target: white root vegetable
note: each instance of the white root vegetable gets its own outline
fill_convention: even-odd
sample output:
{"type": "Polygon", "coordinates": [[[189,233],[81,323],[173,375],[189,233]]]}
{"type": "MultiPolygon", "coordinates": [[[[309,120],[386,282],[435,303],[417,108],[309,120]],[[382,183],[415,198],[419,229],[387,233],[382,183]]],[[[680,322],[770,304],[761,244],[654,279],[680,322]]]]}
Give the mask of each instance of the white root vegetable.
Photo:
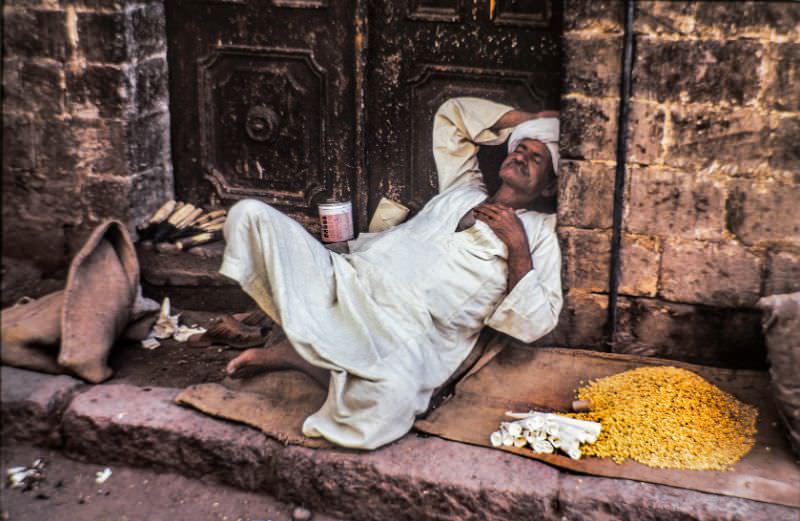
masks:
{"type": "Polygon", "coordinates": [[[489,440],[495,448],[503,446],[520,448],[527,445],[536,453],[552,453],[557,449],[574,459],[579,459],[581,454],[580,444],[595,443],[602,427],[599,423],[575,419],[551,413],[544,413],[533,411],[525,413],[506,412],[506,416],[515,420],[501,422],[499,430],[492,433],[489,440]]]}

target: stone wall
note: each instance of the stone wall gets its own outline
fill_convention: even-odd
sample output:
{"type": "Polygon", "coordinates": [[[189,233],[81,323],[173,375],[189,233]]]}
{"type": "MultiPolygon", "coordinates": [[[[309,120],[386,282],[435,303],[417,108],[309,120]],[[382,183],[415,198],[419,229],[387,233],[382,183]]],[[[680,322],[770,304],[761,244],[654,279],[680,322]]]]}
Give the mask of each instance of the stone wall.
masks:
{"type": "Polygon", "coordinates": [[[568,1],[565,10],[565,71],[562,104],[562,163],[559,223],[564,258],[564,278],[567,301],[559,328],[543,342],[733,366],[755,367],[764,365],[764,348],[756,302],[761,295],[800,290],[800,3],[636,2],[633,83],[628,136],[617,334],[612,343],[606,333],[616,141],[624,12],[622,1],[568,1]]]}
{"type": "Polygon", "coordinates": [[[2,179],[3,255],[34,260],[45,270],[57,269],[72,255],[90,229],[103,218],[114,217],[128,223],[131,229],[153,211],[162,200],[173,193],[169,138],[168,86],[164,13],[162,1],[132,0],[6,0],[3,9],[3,160],[2,179]]]}

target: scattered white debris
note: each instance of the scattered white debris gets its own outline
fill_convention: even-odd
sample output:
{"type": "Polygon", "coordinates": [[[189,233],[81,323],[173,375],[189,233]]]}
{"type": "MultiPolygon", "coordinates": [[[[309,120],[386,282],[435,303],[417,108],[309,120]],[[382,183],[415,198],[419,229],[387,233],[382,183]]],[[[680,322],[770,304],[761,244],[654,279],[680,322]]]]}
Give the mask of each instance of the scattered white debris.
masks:
{"type": "Polygon", "coordinates": [[[185,325],[180,325],[174,333],[173,337],[176,341],[181,342],[185,342],[192,336],[196,334],[201,334],[206,332],[205,328],[197,326],[190,327],[185,325]]]}
{"type": "Polygon", "coordinates": [[[293,521],[310,521],[313,516],[313,512],[301,506],[298,506],[293,509],[291,516],[293,521]]]}
{"type": "Polygon", "coordinates": [[[158,348],[160,346],[160,342],[156,339],[151,337],[148,337],[141,341],[141,345],[144,349],[151,350],[158,348]]]}
{"type": "Polygon", "coordinates": [[[45,479],[44,472],[45,462],[41,458],[34,461],[30,468],[22,466],[18,466],[7,469],[7,479],[8,483],[11,488],[22,488],[27,491],[45,479]]]}
{"type": "Polygon", "coordinates": [[[205,333],[206,329],[196,325],[190,326],[180,324],[180,314],[172,315],[169,297],[165,297],[161,305],[161,310],[159,316],[147,338],[141,341],[142,347],[149,350],[155,349],[160,346],[159,340],[170,338],[174,338],[177,342],[186,342],[192,335],[205,333]]]}
{"type": "Polygon", "coordinates": [[[96,482],[97,484],[101,484],[105,483],[112,474],[112,470],[110,468],[106,468],[102,471],[98,471],[96,474],[96,482]]]}
{"type": "Polygon", "coordinates": [[[165,339],[171,337],[178,327],[179,319],[180,314],[172,315],[170,313],[171,309],[169,297],[165,297],[162,302],[161,311],[157,320],[153,327],[152,336],[157,339],[165,339]]]}

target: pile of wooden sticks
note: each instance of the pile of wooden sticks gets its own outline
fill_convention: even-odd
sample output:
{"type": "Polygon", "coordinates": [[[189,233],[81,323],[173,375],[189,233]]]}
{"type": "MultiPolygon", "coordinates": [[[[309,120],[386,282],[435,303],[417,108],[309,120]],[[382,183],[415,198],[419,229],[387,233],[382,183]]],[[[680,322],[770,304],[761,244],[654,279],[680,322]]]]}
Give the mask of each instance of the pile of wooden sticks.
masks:
{"type": "Polygon", "coordinates": [[[181,250],[222,239],[222,229],[226,216],[226,210],[222,209],[205,212],[202,208],[186,203],[169,200],[158,209],[139,232],[140,239],[160,243],[166,242],[173,243],[181,250]]]}

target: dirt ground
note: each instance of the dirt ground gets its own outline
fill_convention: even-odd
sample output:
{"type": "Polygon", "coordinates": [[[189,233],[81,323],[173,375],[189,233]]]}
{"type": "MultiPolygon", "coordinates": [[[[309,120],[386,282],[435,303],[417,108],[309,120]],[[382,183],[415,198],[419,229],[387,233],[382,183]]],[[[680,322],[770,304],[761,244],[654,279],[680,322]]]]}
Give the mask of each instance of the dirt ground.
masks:
{"type": "MultiPolygon", "coordinates": [[[[46,460],[45,479],[35,488],[24,491],[20,488],[10,488],[4,483],[1,495],[1,521],[79,520],[91,521],[290,521],[295,505],[284,504],[266,495],[242,491],[214,483],[206,483],[170,473],[160,473],[150,470],[126,467],[111,466],[112,474],[103,484],[96,484],[96,474],[106,467],[71,460],[54,450],[16,444],[2,447],[2,473],[5,482],[8,467],[29,466],[38,458],[46,460]]],[[[313,521],[337,521],[329,516],[316,514],[313,521]]]]}
{"type": "MultiPolygon", "coordinates": [[[[186,343],[180,343],[171,339],[161,341],[161,346],[152,350],[143,349],[139,343],[129,342],[119,342],[114,348],[108,361],[115,374],[108,383],[123,383],[140,386],[152,386],[182,388],[198,383],[221,381],[224,377],[224,370],[229,360],[238,355],[241,351],[218,345],[200,348],[188,347],[186,343]]],[[[206,327],[210,320],[220,315],[208,312],[184,311],[181,315],[181,323],[192,325],[196,324],[206,327]]]]}

